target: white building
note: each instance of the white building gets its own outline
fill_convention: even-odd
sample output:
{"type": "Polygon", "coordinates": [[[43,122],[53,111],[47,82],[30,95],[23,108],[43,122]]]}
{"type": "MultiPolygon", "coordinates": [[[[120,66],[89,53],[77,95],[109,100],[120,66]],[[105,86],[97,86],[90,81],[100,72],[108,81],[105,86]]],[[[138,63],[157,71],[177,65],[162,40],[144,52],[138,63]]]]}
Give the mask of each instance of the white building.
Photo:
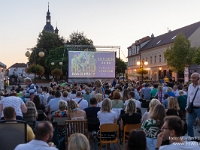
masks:
{"type": "MultiPolygon", "coordinates": [[[[148,70],[150,79],[156,81],[166,76],[170,78],[173,77],[177,80],[177,74],[171,71],[167,65],[167,63],[164,57],[164,53],[168,47],[172,44],[173,44],[174,40],[179,33],[183,33],[186,38],[188,38],[191,43],[191,46],[196,48],[200,47],[200,22],[198,22],[193,24],[177,29],[173,31],[169,31],[168,33],[163,34],[156,37],[152,34],[151,38],[143,40],[142,41],[143,37],[140,42],[136,42],[129,47],[128,48],[128,75],[129,79],[132,79],[137,77],[136,71],[141,67],[137,65],[137,61],[144,60],[148,61],[148,65],[144,66],[144,70],[148,70]]],[[[192,65],[189,67],[190,73],[196,71],[200,72],[200,67],[196,65],[192,65]]]]}

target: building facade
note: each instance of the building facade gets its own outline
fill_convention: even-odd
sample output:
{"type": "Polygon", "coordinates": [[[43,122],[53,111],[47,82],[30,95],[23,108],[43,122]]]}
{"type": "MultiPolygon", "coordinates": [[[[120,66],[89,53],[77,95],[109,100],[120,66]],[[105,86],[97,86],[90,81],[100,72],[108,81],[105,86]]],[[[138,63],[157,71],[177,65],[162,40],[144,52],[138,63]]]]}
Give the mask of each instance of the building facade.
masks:
{"type": "MultiPolygon", "coordinates": [[[[186,38],[188,38],[191,44],[191,47],[196,47],[196,48],[200,47],[200,22],[196,23],[192,24],[169,32],[155,37],[152,35],[150,39],[146,41],[144,41],[138,45],[137,42],[128,47],[128,78],[132,80],[138,78],[137,70],[141,67],[137,65],[137,61],[139,61],[143,60],[148,62],[148,65],[144,65],[144,69],[148,71],[148,75],[150,80],[157,81],[166,76],[169,78],[175,77],[176,81],[179,78],[176,73],[172,72],[168,66],[166,61],[164,57],[164,53],[169,46],[174,43],[174,40],[179,33],[183,33],[186,38]],[[132,51],[134,52],[134,47],[139,47],[139,49],[137,49],[136,53],[132,53],[132,51]]],[[[200,67],[197,65],[191,65],[189,68],[190,73],[195,72],[195,71],[200,72],[200,67]]]]}

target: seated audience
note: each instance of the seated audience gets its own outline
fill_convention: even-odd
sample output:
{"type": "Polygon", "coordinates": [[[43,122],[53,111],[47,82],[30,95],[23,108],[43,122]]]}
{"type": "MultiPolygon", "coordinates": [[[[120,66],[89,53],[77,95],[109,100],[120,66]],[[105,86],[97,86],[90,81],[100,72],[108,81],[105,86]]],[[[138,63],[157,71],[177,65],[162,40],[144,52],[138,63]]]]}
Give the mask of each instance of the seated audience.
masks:
{"type": "Polygon", "coordinates": [[[143,114],[141,122],[142,121],[143,122],[148,119],[150,118],[150,113],[152,113],[154,108],[155,108],[156,105],[160,104],[160,101],[156,99],[152,99],[149,104],[149,109],[150,107],[149,111],[147,111],[143,114]]]}
{"type": "Polygon", "coordinates": [[[94,95],[96,96],[95,97],[97,101],[97,106],[101,108],[102,106],[102,101],[103,103],[102,98],[102,94],[98,93],[94,95]]]}
{"type": "Polygon", "coordinates": [[[165,109],[168,109],[168,94],[164,94],[164,99],[163,104],[165,107],[165,109]]]}
{"type": "Polygon", "coordinates": [[[156,149],[157,150],[198,150],[200,149],[199,144],[198,142],[190,141],[183,141],[182,135],[183,133],[183,123],[179,117],[175,116],[168,116],[164,118],[164,123],[161,129],[162,132],[158,134],[157,138],[156,149]],[[170,144],[168,145],[161,146],[162,142],[166,140],[169,140],[170,142],[170,144]]]}
{"type": "Polygon", "coordinates": [[[128,104],[125,109],[126,114],[125,112],[125,114],[121,116],[120,127],[121,127],[121,131],[123,131],[124,126],[127,124],[137,124],[141,122],[141,116],[138,112],[137,114],[136,104],[134,100],[130,100],[128,104]]]}
{"type": "MultiPolygon", "coordinates": [[[[140,109],[141,109],[141,102],[138,100],[133,99],[135,98],[135,93],[132,91],[128,93],[129,99],[131,99],[135,100],[136,104],[136,107],[140,109]]],[[[129,100],[126,100],[124,104],[126,108],[126,104],[127,105],[129,100]]]]}
{"type": "Polygon", "coordinates": [[[34,139],[27,143],[18,145],[15,149],[16,150],[59,150],[56,148],[52,146],[54,146],[52,142],[51,144],[50,142],[53,136],[53,127],[51,123],[47,121],[42,121],[44,122],[39,122],[37,126],[36,125],[35,134],[35,139],[34,139]]]}
{"type": "Polygon", "coordinates": [[[82,96],[81,90],[80,92],[79,90],[76,94],[76,98],[73,99],[79,106],[80,109],[83,110],[88,107],[88,103],[87,100],[85,100],[82,96]]]}
{"type": "Polygon", "coordinates": [[[105,98],[102,104],[101,110],[97,113],[98,118],[100,122],[100,125],[108,123],[116,123],[117,119],[117,114],[113,111],[112,110],[112,104],[110,99],[106,98],[106,100],[105,98]]]}
{"type": "Polygon", "coordinates": [[[0,101],[0,114],[1,120],[4,120],[4,116],[3,109],[6,107],[10,106],[14,107],[16,114],[16,119],[18,120],[22,120],[23,118],[23,113],[26,113],[27,112],[27,108],[25,104],[21,99],[22,98],[16,97],[16,93],[14,92],[13,92],[9,95],[13,95],[15,96],[10,96],[6,97],[0,101]]]}
{"type": "Polygon", "coordinates": [[[80,133],[74,133],[76,134],[72,134],[69,139],[68,150],[90,150],[90,145],[88,140],[87,137],[84,137],[86,136],[80,133]]]}
{"type": "Polygon", "coordinates": [[[130,132],[127,144],[127,149],[125,150],[146,150],[146,136],[144,132],[140,130],[139,131],[135,130],[134,130],[130,132]]]}
{"type": "Polygon", "coordinates": [[[61,99],[67,102],[71,99],[68,97],[68,92],[67,91],[63,91],[62,96],[62,98],[61,99]]]}
{"type": "MultiPolygon", "coordinates": [[[[16,120],[16,113],[14,107],[10,106],[6,107],[5,107],[3,111],[4,113],[4,119],[7,120],[14,120],[12,121],[16,120]]],[[[33,131],[29,125],[27,123],[27,140],[28,142],[32,140],[33,139],[35,135],[34,135],[33,131]]]]}
{"type": "Polygon", "coordinates": [[[150,115],[150,119],[147,120],[142,123],[141,129],[145,132],[146,136],[147,146],[147,150],[155,150],[157,136],[160,131],[160,129],[163,124],[163,120],[165,116],[165,109],[163,105],[161,104],[158,104],[158,106],[157,104],[153,110],[153,111],[150,115]]]}
{"type": "Polygon", "coordinates": [[[48,107],[48,112],[51,113],[54,111],[58,110],[59,108],[58,107],[58,103],[61,99],[60,96],[61,98],[61,93],[58,91],[56,91],[55,94],[55,98],[51,99],[47,105],[48,107]]]}
{"type": "Polygon", "coordinates": [[[71,100],[69,102],[68,100],[67,111],[67,116],[68,116],[70,120],[82,120],[86,119],[86,115],[85,111],[80,109],[78,106],[78,105],[75,101],[71,100]]]}
{"type": "Polygon", "coordinates": [[[90,89],[91,88],[87,87],[85,89],[85,94],[83,94],[83,99],[87,100],[88,104],[88,108],[90,105],[90,100],[92,97],[91,92],[90,94],[90,89]]]}
{"type": "Polygon", "coordinates": [[[52,113],[52,117],[67,117],[67,111],[66,110],[67,106],[67,102],[63,100],[60,100],[58,103],[59,110],[56,111],[52,113]]]}
{"type": "Polygon", "coordinates": [[[97,117],[97,112],[100,111],[100,107],[97,107],[97,102],[96,98],[91,98],[90,101],[90,107],[84,109],[85,113],[86,111],[86,115],[88,122],[88,130],[91,131],[97,131],[99,127],[99,121],[97,117]]]}

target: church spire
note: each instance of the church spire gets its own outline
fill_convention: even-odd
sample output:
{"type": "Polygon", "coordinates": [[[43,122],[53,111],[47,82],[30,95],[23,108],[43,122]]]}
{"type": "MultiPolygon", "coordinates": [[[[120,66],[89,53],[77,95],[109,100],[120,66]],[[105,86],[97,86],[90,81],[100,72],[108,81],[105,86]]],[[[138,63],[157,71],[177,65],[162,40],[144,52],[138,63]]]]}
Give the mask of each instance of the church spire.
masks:
{"type": "Polygon", "coordinates": [[[55,34],[59,35],[58,34],[59,31],[57,27],[57,22],[56,21],[56,25],[55,34]]]}

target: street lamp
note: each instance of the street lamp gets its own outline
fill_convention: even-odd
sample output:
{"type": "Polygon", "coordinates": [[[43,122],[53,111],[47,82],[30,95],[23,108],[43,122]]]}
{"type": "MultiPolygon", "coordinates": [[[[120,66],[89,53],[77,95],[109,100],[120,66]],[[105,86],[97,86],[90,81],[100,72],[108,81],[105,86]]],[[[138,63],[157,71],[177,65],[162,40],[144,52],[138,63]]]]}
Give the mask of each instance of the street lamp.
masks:
{"type": "MultiPolygon", "coordinates": [[[[27,53],[26,51],[25,56],[29,58],[31,56],[31,52],[30,54],[29,50],[34,52],[34,62],[36,65],[36,50],[38,49],[38,50],[42,50],[42,48],[32,48],[27,48],[27,53]]],[[[44,57],[45,53],[42,51],[40,51],[38,54],[39,57],[44,57]]],[[[36,84],[36,74],[35,72],[34,76],[35,86],[36,84]]]]}
{"type": "Polygon", "coordinates": [[[142,82],[143,84],[143,80],[144,72],[143,71],[144,65],[148,65],[148,62],[143,60],[140,61],[139,62],[138,60],[137,65],[140,65],[140,67],[142,70],[142,82]]]}
{"type": "MultiPolygon", "coordinates": [[[[30,57],[31,55],[32,54],[28,51],[30,50],[34,52],[34,62],[36,65],[36,51],[37,49],[42,50],[42,48],[27,48],[27,52],[25,54],[26,57],[30,57]]],[[[39,57],[44,57],[45,53],[42,51],[41,50],[38,54],[39,57]]]]}

